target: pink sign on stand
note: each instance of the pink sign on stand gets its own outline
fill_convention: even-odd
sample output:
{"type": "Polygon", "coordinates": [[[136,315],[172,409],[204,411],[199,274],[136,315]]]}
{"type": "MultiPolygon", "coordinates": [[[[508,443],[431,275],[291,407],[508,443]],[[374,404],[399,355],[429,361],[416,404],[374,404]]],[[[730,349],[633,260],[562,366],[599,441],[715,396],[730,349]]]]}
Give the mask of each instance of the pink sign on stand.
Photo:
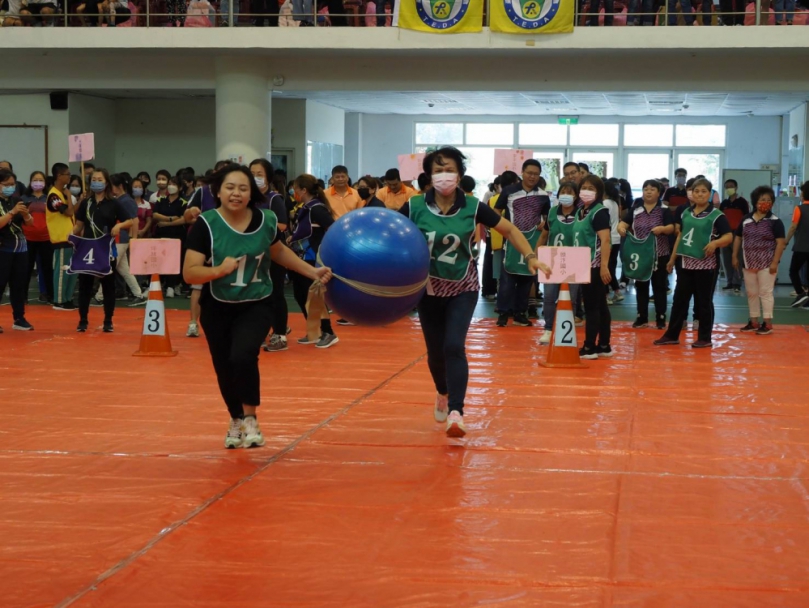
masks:
{"type": "Polygon", "coordinates": [[[180,273],[181,243],[180,239],[135,239],[130,241],[130,269],[133,275],[149,275],[154,274],[171,275],[180,273]]]}
{"type": "Polygon", "coordinates": [[[534,154],[532,150],[516,149],[494,149],[494,174],[499,175],[506,171],[512,171],[520,174],[522,170],[522,165],[525,160],[532,159],[534,154]]]}
{"type": "Polygon", "coordinates": [[[401,180],[406,181],[416,180],[423,171],[422,165],[426,154],[422,153],[415,154],[398,155],[398,167],[401,180]]]}
{"type": "Polygon", "coordinates": [[[538,271],[538,279],[540,283],[559,284],[563,283],[576,284],[589,284],[591,277],[590,271],[591,255],[590,249],[586,247],[540,247],[537,252],[537,259],[551,267],[551,275],[547,278],[544,273],[538,271]]]}
{"type": "Polygon", "coordinates": [[[80,162],[94,159],[94,133],[69,135],[69,162],[80,162]]]}

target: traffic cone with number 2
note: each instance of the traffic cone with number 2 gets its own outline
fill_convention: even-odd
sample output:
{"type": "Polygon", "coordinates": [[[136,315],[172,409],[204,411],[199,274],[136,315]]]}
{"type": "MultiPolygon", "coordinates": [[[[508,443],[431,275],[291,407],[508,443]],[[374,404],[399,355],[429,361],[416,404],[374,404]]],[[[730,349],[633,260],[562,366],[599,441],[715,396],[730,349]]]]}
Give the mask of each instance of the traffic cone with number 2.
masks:
{"type": "Polygon", "coordinates": [[[148,300],[146,306],[141,340],[139,350],[135,352],[133,356],[147,356],[168,357],[177,355],[178,351],[172,349],[167,322],[164,303],[159,275],[154,274],[151,279],[148,300]]]}
{"type": "Polygon", "coordinates": [[[561,283],[551,342],[546,362],[540,362],[540,366],[552,368],[586,368],[587,366],[581,363],[576,335],[575,323],[568,283],[561,283]]]}

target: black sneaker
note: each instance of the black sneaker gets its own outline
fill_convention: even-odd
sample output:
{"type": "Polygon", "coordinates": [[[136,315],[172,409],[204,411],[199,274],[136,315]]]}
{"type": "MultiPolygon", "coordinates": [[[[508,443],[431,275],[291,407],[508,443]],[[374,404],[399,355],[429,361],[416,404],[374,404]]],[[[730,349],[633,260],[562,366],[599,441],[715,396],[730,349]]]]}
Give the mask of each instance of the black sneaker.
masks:
{"type": "Polygon", "coordinates": [[[768,325],[765,321],[759,327],[756,332],[757,335],[768,335],[773,333],[773,329],[772,325],[768,325]]]}
{"type": "Polygon", "coordinates": [[[742,332],[751,332],[756,331],[760,328],[758,324],[754,324],[752,320],[749,320],[747,324],[739,330],[742,332]]]}
{"type": "Polygon", "coordinates": [[[519,313],[514,315],[513,325],[523,327],[530,327],[534,325],[528,318],[525,313],[519,313]]]}
{"type": "Polygon", "coordinates": [[[71,302],[66,302],[64,303],[57,303],[53,304],[52,309],[60,311],[72,311],[76,310],[76,306],[71,302]]]}
{"type": "Polygon", "coordinates": [[[46,303],[48,302],[48,298],[46,294],[40,294],[38,298],[38,302],[42,303],[46,303]]]}
{"type": "Polygon", "coordinates": [[[103,326],[103,332],[106,333],[113,333],[114,329],[112,321],[108,321],[104,321],[103,326]]]}
{"type": "Polygon", "coordinates": [[[699,340],[691,344],[692,349],[693,348],[712,348],[712,341],[699,340]]]}
{"type": "Polygon", "coordinates": [[[527,314],[528,319],[539,319],[539,316],[537,307],[529,307],[527,314]]]}
{"type": "Polygon", "coordinates": [[[580,350],[579,355],[581,359],[585,359],[592,360],[598,359],[599,355],[597,349],[592,350],[586,347],[581,347],[580,350]]]}
{"type": "Polygon", "coordinates": [[[611,349],[610,345],[600,345],[596,347],[596,351],[599,358],[610,358],[613,356],[613,352],[611,349]]]}
{"type": "Polygon", "coordinates": [[[660,346],[669,345],[679,345],[680,343],[679,339],[671,339],[664,335],[664,336],[654,341],[654,345],[660,346]]]}
{"type": "Polygon", "coordinates": [[[722,291],[730,291],[735,289],[735,287],[734,286],[729,284],[729,285],[724,286],[722,289],[722,291]]]}
{"type": "Polygon", "coordinates": [[[809,300],[809,295],[805,293],[802,293],[797,296],[790,306],[793,307],[797,307],[799,306],[808,300],[809,300]]]}
{"type": "Polygon", "coordinates": [[[94,297],[93,297],[90,302],[90,306],[95,307],[102,307],[105,305],[104,304],[103,300],[100,300],[94,297]]]}
{"type": "Polygon", "coordinates": [[[648,320],[636,319],[637,320],[633,323],[632,328],[637,329],[644,328],[648,328],[648,320]]]}
{"type": "Polygon", "coordinates": [[[509,315],[507,314],[502,314],[502,313],[498,316],[497,325],[499,327],[506,327],[508,324],[509,315]]]}
{"type": "Polygon", "coordinates": [[[338,319],[336,322],[337,325],[344,326],[353,326],[354,324],[347,320],[343,319],[338,319]]]}
{"type": "Polygon", "coordinates": [[[21,318],[14,321],[12,328],[15,330],[26,331],[30,331],[34,329],[28,321],[24,318],[21,318]]]}
{"type": "Polygon", "coordinates": [[[659,330],[665,330],[666,328],[666,321],[665,316],[662,316],[656,319],[656,328],[659,330]]]}
{"type": "Polygon", "coordinates": [[[84,333],[87,331],[88,327],[88,322],[89,321],[83,320],[79,322],[76,332],[80,333],[84,333]]]}

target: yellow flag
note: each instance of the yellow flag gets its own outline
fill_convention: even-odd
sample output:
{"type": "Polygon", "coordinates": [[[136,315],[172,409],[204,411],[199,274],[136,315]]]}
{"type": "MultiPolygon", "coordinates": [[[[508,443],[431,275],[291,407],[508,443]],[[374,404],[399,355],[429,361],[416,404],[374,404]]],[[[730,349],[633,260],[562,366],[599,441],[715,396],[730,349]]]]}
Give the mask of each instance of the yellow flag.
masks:
{"type": "Polygon", "coordinates": [[[396,13],[394,25],[403,28],[432,33],[466,33],[482,31],[483,9],[483,0],[397,0],[396,5],[396,13]]]}
{"type": "Polygon", "coordinates": [[[494,32],[525,34],[538,34],[569,33],[573,31],[574,19],[574,0],[490,0],[490,29],[494,32]]]}

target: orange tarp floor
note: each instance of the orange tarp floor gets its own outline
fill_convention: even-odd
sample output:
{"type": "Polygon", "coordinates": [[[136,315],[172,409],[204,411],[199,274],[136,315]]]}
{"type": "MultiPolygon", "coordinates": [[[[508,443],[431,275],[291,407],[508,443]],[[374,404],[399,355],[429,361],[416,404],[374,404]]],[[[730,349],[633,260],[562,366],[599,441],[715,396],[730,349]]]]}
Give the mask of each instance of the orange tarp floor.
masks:
{"type": "MultiPolygon", "coordinates": [[[[333,606],[338,607],[528,606],[809,607],[809,401],[806,388],[809,336],[803,327],[777,326],[773,336],[744,335],[720,326],[713,351],[689,349],[686,331],[682,346],[659,348],[651,344],[659,332],[615,324],[613,360],[590,361],[584,370],[545,369],[536,365],[548,350],[538,346],[539,329],[497,328],[493,319],[475,320],[468,341],[471,371],[464,440],[449,440],[431,417],[434,395],[417,320],[407,319],[387,328],[339,327],[340,345],[323,351],[293,343],[303,331],[303,318],[293,314],[290,351],[261,355],[263,403],[258,416],[268,445],[259,449],[226,451],[222,446],[228,419],[218,391],[205,340],[183,337],[187,313],[169,311],[177,358],[136,359],[143,310],[116,310],[116,334],[75,334],[76,315],[40,309],[29,314],[36,331],[0,335],[0,437],[0,604],[5,608],[50,606],[127,607],[333,606]]],[[[91,309],[91,328],[100,323],[101,309],[91,309]]]]}

